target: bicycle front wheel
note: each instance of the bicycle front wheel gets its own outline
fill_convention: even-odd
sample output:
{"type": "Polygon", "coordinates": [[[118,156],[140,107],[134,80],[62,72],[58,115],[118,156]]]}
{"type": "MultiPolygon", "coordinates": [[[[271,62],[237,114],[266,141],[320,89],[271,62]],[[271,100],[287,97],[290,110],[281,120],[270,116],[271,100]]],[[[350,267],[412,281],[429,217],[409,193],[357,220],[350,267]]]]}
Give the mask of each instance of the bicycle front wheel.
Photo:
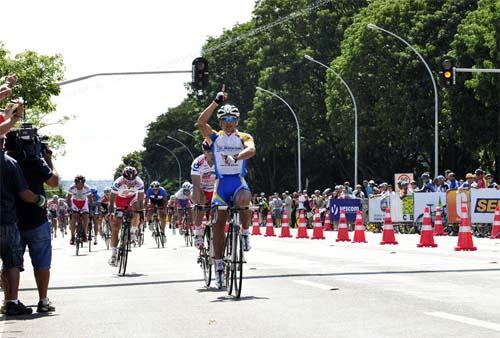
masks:
{"type": "Polygon", "coordinates": [[[119,269],[118,274],[125,275],[127,266],[129,249],[130,243],[130,228],[127,226],[123,232],[122,241],[120,248],[120,258],[119,269]]]}
{"type": "Polygon", "coordinates": [[[243,272],[243,260],[244,262],[243,253],[243,247],[241,242],[242,240],[240,233],[234,234],[233,249],[233,258],[231,272],[232,276],[231,279],[233,280],[235,291],[235,297],[240,298],[242,286],[243,272]]]}
{"type": "Polygon", "coordinates": [[[204,240],[203,247],[200,251],[201,266],[203,271],[204,279],[206,286],[209,287],[211,283],[212,271],[212,267],[210,255],[210,233],[208,229],[207,228],[204,234],[204,240]]]}
{"type": "Polygon", "coordinates": [[[231,251],[232,253],[232,227],[230,227],[229,231],[226,237],[225,243],[225,277],[228,296],[232,294],[233,286],[233,279],[231,274],[232,266],[233,265],[231,251]]]}

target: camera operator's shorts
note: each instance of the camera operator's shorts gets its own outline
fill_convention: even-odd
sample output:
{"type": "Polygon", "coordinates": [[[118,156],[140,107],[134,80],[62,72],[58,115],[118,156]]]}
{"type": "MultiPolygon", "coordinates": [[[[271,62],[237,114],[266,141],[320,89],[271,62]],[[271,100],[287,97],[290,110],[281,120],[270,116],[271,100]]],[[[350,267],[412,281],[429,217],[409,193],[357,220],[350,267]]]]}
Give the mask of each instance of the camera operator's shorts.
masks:
{"type": "Polygon", "coordinates": [[[245,180],[242,176],[238,175],[224,175],[222,178],[216,179],[214,186],[214,193],[211,204],[212,207],[217,206],[233,206],[236,196],[241,190],[251,191],[247,184],[245,180]]]}
{"type": "Polygon", "coordinates": [[[72,199],[71,202],[71,209],[76,212],[89,213],[88,199],[82,200],[76,200],[72,199]]]}
{"type": "Polygon", "coordinates": [[[0,226],[0,257],[2,260],[2,269],[20,268],[23,272],[23,254],[20,243],[20,236],[18,228],[16,224],[11,224],[9,225],[4,225],[0,226]]]}
{"type": "Polygon", "coordinates": [[[24,254],[27,245],[32,263],[33,269],[50,269],[52,257],[51,234],[51,230],[50,223],[47,222],[41,225],[36,228],[20,232],[22,254],[24,254]]]}

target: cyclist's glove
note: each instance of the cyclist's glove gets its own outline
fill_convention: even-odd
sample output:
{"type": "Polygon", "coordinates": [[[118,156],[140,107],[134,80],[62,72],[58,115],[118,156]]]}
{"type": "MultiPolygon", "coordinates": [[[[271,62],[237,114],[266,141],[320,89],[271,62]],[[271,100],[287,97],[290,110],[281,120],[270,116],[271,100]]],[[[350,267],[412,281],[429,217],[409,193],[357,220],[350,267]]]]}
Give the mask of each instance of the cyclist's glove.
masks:
{"type": "Polygon", "coordinates": [[[215,98],[214,101],[215,103],[220,104],[224,102],[225,100],[225,93],[221,91],[217,93],[215,98]]]}

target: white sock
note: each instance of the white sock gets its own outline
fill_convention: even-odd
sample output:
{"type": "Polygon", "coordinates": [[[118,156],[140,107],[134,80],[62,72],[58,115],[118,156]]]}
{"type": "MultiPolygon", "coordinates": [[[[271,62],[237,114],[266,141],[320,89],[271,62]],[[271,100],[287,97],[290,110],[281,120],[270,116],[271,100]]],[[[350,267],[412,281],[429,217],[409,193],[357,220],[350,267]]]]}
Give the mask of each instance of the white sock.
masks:
{"type": "Polygon", "coordinates": [[[245,235],[249,235],[250,234],[250,230],[248,229],[243,229],[243,233],[241,234],[245,235]]]}
{"type": "Polygon", "coordinates": [[[195,226],[195,231],[194,231],[196,236],[202,235],[201,234],[201,227],[197,226],[195,226]]]}
{"type": "Polygon", "coordinates": [[[112,255],[116,255],[117,253],[117,248],[115,247],[110,248],[112,249],[112,255]]]}
{"type": "Polygon", "coordinates": [[[41,301],[43,305],[48,305],[49,303],[49,298],[44,298],[39,300],[41,301]]]}
{"type": "Polygon", "coordinates": [[[8,300],[7,299],[6,304],[9,302],[11,302],[17,304],[19,303],[19,300],[17,299],[13,300],[8,300]]]}

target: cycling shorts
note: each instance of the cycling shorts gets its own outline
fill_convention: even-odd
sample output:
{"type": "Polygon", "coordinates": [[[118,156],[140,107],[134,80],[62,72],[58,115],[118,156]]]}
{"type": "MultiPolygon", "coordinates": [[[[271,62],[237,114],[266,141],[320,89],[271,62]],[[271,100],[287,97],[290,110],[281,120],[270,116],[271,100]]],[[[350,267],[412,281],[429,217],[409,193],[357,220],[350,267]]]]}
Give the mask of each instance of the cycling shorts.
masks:
{"type": "Polygon", "coordinates": [[[71,210],[76,211],[74,212],[89,213],[88,199],[82,200],[76,200],[72,199],[71,202],[71,210]]]}
{"type": "Polygon", "coordinates": [[[211,203],[213,196],[213,191],[203,191],[203,193],[205,197],[205,204],[207,204],[211,203]]]}
{"type": "Polygon", "coordinates": [[[159,200],[154,199],[150,199],[150,202],[151,206],[157,206],[157,208],[164,208],[165,206],[165,201],[161,199],[159,200]]]}
{"type": "Polygon", "coordinates": [[[136,195],[132,195],[132,196],[124,198],[125,197],[116,196],[115,203],[117,209],[122,210],[129,209],[127,208],[133,207],[133,205],[137,200],[136,195]]]}
{"type": "Polygon", "coordinates": [[[190,208],[192,207],[191,200],[189,199],[177,199],[176,201],[177,209],[190,208]]]}
{"type": "Polygon", "coordinates": [[[49,213],[52,218],[57,218],[57,211],[55,210],[49,210],[49,213]]]}
{"type": "Polygon", "coordinates": [[[217,206],[232,206],[237,195],[240,191],[245,190],[251,191],[245,180],[242,176],[238,175],[224,175],[222,178],[216,179],[214,188],[214,192],[211,204],[212,207],[217,206]]]}

